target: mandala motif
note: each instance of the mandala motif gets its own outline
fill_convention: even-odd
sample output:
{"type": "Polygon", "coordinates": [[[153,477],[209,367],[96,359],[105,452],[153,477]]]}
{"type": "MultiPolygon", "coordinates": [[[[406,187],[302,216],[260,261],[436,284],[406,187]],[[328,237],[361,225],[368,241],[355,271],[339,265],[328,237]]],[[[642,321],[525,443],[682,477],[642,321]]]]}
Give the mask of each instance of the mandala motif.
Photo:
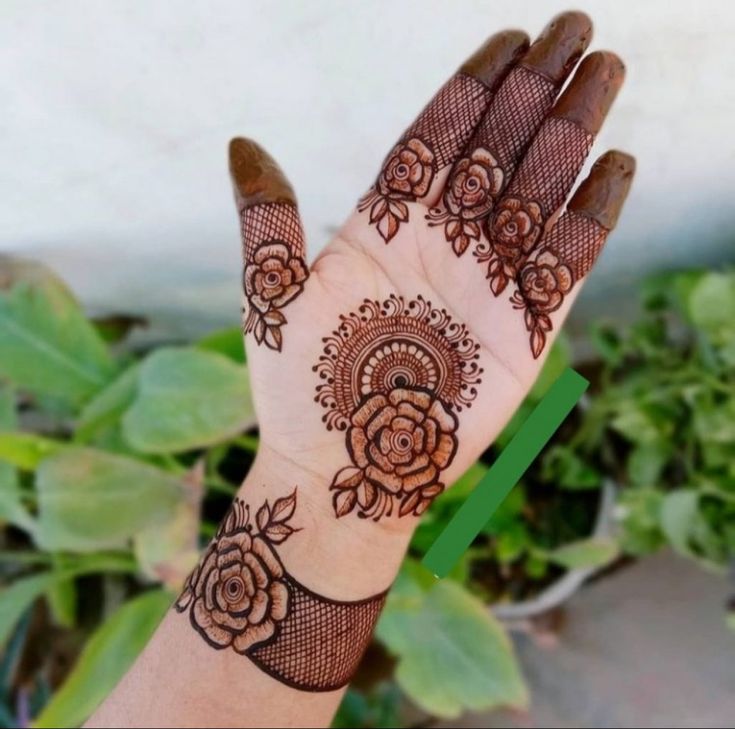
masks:
{"type": "Polygon", "coordinates": [[[356,509],[359,516],[376,520],[391,515],[396,502],[400,516],[421,514],[445,487],[440,481],[441,472],[449,466],[457,450],[457,412],[470,405],[476,396],[482,370],[478,364],[479,346],[470,336],[465,326],[454,322],[445,310],[436,309],[421,297],[407,304],[400,297],[392,296],[384,302],[366,300],[358,311],[343,317],[339,328],[324,340],[324,352],[314,368],[323,382],[318,385],[315,400],[326,409],[323,419],[328,429],[346,430],[346,445],[352,464],[339,471],[332,483],[334,509],[337,516],[343,516],[356,509]]]}

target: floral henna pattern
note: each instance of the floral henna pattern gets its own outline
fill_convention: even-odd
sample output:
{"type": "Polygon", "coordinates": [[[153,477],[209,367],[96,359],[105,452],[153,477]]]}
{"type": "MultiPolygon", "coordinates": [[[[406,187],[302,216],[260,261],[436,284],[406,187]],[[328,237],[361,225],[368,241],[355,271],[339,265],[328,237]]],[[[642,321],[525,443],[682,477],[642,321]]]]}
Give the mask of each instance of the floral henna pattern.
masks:
{"type": "Polygon", "coordinates": [[[287,524],[296,506],[296,491],[290,497],[276,501],[272,511],[266,501],[258,513],[256,530],[251,523],[249,509],[239,501],[235,502],[200,564],[189,577],[182,593],[175,605],[177,612],[189,611],[191,624],[211,646],[220,649],[231,647],[237,652],[243,654],[253,647],[272,638],[278,626],[288,613],[290,595],[284,576],[284,570],[272,546],[282,542],[295,530],[287,524]]]}
{"type": "Polygon", "coordinates": [[[562,216],[540,248],[534,252],[520,269],[516,279],[516,290],[510,298],[514,308],[524,311],[524,322],[529,335],[529,342],[534,358],[538,358],[544,350],[548,335],[553,329],[551,314],[559,309],[576,283],[588,273],[604,244],[609,230],[587,216],[569,212],[562,216]]]}
{"type": "Polygon", "coordinates": [[[482,370],[478,365],[479,345],[470,336],[465,326],[454,322],[445,310],[436,309],[421,297],[408,303],[394,295],[382,303],[367,299],[358,311],[343,317],[339,328],[324,339],[325,350],[314,369],[323,381],[317,388],[315,400],[327,410],[323,417],[328,429],[346,430],[346,447],[351,463],[336,474],[331,485],[334,512],[339,518],[354,511],[362,518],[378,519],[391,516],[397,504],[398,516],[420,515],[444,488],[440,475],[452,462],[457,450],[458,413],[475,399],[482,370]]]}
{"type": "Polygon", "coordinates": [[[471,241],[478,241],[480,237],[480,221],[492,208],[495,198],[502,189],[504,177],[503,171],[496,159],[489,151],[483,148],[474,149],[470,156],[462,158],[455,166],[443,197],[443,207],[433,207],[426,216],[430,226],[444,224],[445,236],[457,256],[461,256],[467,249],[471,241]]]}
{"type": "Polygon", "coordinates": [[[308,271],[303,255],[303,233],[295,206],[284,203],[272,203],[245,208],[242,212],[243,239],[245,243],[243,286],[247,306],[243,310],[243,330],[245,334],[252,332],[257,343],[278,351],[283,347],[282,327],[288,322],[282,309],[301,293],[308,276],[308,271]]]}
{"type": "Polygon", "coordinates": [[[359,202],[357,208],[360,213],[370,207],[369,220],[375,226],[387,244],[397,232],[401,222],[408,222],[409,212],[406,201],[415,200],[424,196],[428,191],[435,173],[433,152],[419,139],[413,138],[404,143],[399,143],[390,154],[374,186],[359,202]]]}
{"type": "Polygon", "coordinates": [[[484,241],[476,248],[475,255],[480,263],[489,262],[487,275],[492,292],[497,296],[505,290],[509,281],[514,279],[517,272],[539,240],[543,230],[544,220],[541,205],[534,201],[525,201],[517,197],[505,197],[485,223],[487,241],[492,241],[491,245],[484,241]]]}
{"type": "Polygon", "coordinates": [[[367,194],[360,199],[357,208],[359,212],[369,211],[369,222],[375,226],[385,243],[389,243],[399,230],[401,224],[409,220],[409,204],[427,196],[437,172],[453,162],[460,154],[466,140],[482,116],[491,95],[490,89],[479,80],[467,74],[457,73],[438,93],[386,158],[378,178],[367,194]]]}
{"type": "Polygon", "coordinates": [[[311,691],[335,690],[349,682],[369,641],[372,629],[385,600],[385,593],[357,601],[335,601],[316,594],[296,581],[285,569],[275,549],[298,530],[289,524],[298,503],[295,489],[290,496],[276,500],[272,506],[266,500],[252,521],[249,508],[237,499],[216,534],[199,565],[190,575],[174,607],[179,614],[188,612],[190,623],[209,645],[218,650],[229,649],[247,657],[272,677],[294,688],[311,691]]]}

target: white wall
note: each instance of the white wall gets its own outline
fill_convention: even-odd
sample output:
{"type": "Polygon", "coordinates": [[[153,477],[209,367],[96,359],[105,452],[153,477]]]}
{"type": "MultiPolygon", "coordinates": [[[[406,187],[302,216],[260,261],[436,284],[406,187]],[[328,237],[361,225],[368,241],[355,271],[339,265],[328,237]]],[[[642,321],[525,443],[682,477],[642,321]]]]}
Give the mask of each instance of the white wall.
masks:
{"type": "MultiPolygon", "coordinates": [[[[372,178],[385,151],[437,87],[485,36],[503,27],[516,26],[535,34],[563,4],[519,0],[391,2],[387,0],[274,2],[235,1],[31,2],[2,0],[0,16],[0,249],[43,259],[57,268],[95,311],[123,310],[150,314],[170,332],[189,333],[214,324],[236,321],[238,305],[238,233],[226,171],[225,148],[229,137],[240,133],[259,139],[283,165],[299,193],[312,253],[319,248],[372,178]]],[[[636,1],[579,3],[597,23],[593,48],[614,48],[628,63],[628,81],[595,151],[615,146],[636,154],[640,172],[626,214],[586,292],[587,314],[600,308],[600,297],[610,291],[629,300],[632,283],[644,270],[734,259],[735,123],[734,61],[735,2],[636,1]]]]}

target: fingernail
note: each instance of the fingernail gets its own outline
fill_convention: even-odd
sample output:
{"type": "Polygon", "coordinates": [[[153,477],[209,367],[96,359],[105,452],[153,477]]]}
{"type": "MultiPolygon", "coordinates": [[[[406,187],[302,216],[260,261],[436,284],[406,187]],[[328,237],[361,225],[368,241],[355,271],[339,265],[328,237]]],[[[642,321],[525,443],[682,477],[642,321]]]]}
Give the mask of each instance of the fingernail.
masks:
{"type": "Polygon", "coordinates": [[[616,225],[634,177],[636,166],[635,158],[624,152],[613,150],[605,153],[594,164],[589,175],[580,185],[569,204],[568,210],[583,214],[594,219],[607,229],[612,230],[616,225]]]}
{"type": "Polygon", "coordinates": [[[597,134],[624,80],[625,68],[619,57],[613,53],[605,51],[590,53],[581,63],[569,85],[560,97],[551,113],[555,116],[566,118],[577,123],[592,134],[597,134]]]}
{"type": "Polygon", "coordinates": [[[529,39],[526,33],[518,30],[507,30],[496,34],[490,37],[460,68],[461,72],[472,76],[483,82],[487,87],[493,90],[499,86],[507,73],[526,51],[529,44],[529,39]]]}
{"type": "Polygon", "coordinates": [[[296,200],[294,191],[277,164],[257,143],[245,138],[234,138],[229,145],[229,167],[235,191],[237,204],[240,209],[266,203],[274,203],[278,202],[295,204],[296,200]]]}
{"type": "Polygon", "coordinates": [[[592,22],[586,14],[580,11],[569,11],[556,16],[545,28],[531,46],[521,62],[522,65],[545,76],[555,83],[563,81],[575,65],[590,43],[592,36],[592,22]]]}

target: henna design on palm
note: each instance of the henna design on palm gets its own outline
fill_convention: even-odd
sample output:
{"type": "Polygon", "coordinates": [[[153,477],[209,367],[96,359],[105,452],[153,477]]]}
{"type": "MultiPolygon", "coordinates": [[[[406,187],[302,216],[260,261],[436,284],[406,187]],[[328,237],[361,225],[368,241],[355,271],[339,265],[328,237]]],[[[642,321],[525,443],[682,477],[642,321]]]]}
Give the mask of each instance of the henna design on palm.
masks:
{"type": "Polygon", "coordinates": [[[341,325],[324,340],[324,352],[314,368],[323,382],[317,386],[315,400],[328,411],[322,417],[328,429],[346,430],[346,447],[352,464],[337,472],[331,485],[335,515],[340,518],[356,509],[358,517],[376,520],[391,516],[397,503],[399,516],[420,515],[444,488],[440,474],[450,465],[457,451],[458,412],[472,405],[483,369],[477,364],[479,347],[464,325],[453,321],[445,309],[437,309],[420,296],[408,303],[395,294],[383,302],[366,300],[358,311],[341,317],[341,325]]]}
{"type": "Polygon", "coordinates": [[[260,506],[253,521],[249,509],[240,499],[236,499],[199,564],[190,575],[175,605],[176,612],[188,614],[191,625],[211,647],[220,650],[229,649],[248,658],[271,676],[291,687],[308,691],[331,691],[346,685],[352,676],[368,643],[375,623],[385,601],[386,592],[358,601],[335,601],[309,590],[288,573],[275,548],[299,530],[289,524],[297,507],[297,492],[295,488],[289,496],[260,506]]]}

